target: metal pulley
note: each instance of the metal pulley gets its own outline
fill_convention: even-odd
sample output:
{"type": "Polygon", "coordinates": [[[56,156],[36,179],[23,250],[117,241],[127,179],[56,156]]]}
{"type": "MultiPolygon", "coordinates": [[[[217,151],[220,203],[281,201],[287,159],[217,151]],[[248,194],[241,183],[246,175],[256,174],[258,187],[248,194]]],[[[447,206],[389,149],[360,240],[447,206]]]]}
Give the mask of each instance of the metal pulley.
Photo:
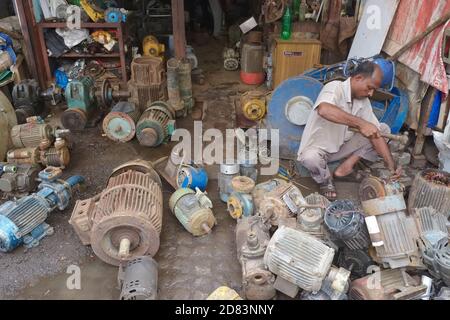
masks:
{"type": "Polygon", "coordinates": [[[265,117],[266,113],[266,94],[258,91],[248,91],[241,96],[241,104],[244,116],[249,120],[253,121],[257,121],[261,120],[265,117]]]}
{"type": "Polygon", "coordinates": [[[97,98],[99,103],[107,107],[110,107],[113,103],[118,101],[127,99],[131,97],[131,93],[128,91],[124,91],[116,90],[113,88],[109,79],[104,79],[100,87],[100,88],[95,94],[97,98]]]}

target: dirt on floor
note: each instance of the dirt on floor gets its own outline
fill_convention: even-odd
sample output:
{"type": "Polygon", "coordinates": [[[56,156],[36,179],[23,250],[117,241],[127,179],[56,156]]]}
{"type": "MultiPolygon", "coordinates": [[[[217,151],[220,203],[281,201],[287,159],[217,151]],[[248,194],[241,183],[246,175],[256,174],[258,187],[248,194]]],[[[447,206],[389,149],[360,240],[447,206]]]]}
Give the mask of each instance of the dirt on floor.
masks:
{"type": "MultiPolygon", "coordinates": [[[[47,221],[55,230],[54,235],[43,239],[38,247],[25,251],[22,247],[10,254],[0,254],[0,299],[118,299],[120,292],[117,282],[118,268],[108,265],[97,259],[90,247],[83,246],[68,221],[74,206],[75,200],[89,198],[102,191],[112,170],[124,162],[138,158],[154,161],[168,155],[175,143],[171,143],[157,148],[143,148],[135,140],[126,144],[113,143],[103,136],[100,125],[73,135],[72,161],[64,176],[81,175],[86,178],[86,188],[75,193],[71,206],[62,212],[53,212],[47,221]],[[81,290],[69,290],[67,285],[72,265],[81,267],[81,290]]],[[[174,191],[168,183],[163,184],[164,207],[163,228],[161,234],[161,246],[155,258],[159,265],[158,299],[204,299],[219,286],[225,285],[241,292],[241,267],[236,257],[235,236],[235,222],[226,211],[226,204],[221,202],[217,190],[217,166],[210,166],[208,170],[210,180],[208,192],[214,205],[214,211],[218,224],[208,236],[195,238],[183,228],[168,208],[168,199],[174,191]]],[[[233,97],[255,87],[240,84],[238,72],[227,72],[223,70],[222,59],[223,41],[212,39],[207,46],[195,47],[201,69],[203,69],[207,82],[203,85],[194,85],[194,95],[198,102],[207,101],[208,107],[203,124],[204,130],[209,128],[232,129],[235,117],[234,112],[233,97]]],[[[357,200],[357,184],[338,184],[339,197],[357,200]]],[[[189,117],[177,122],[177,127],[192,130],[193,120],[189,117]]],[[[317,190],[309,178],[301,182],[309,189],[301,189],[306,195],[317,190]]]]}

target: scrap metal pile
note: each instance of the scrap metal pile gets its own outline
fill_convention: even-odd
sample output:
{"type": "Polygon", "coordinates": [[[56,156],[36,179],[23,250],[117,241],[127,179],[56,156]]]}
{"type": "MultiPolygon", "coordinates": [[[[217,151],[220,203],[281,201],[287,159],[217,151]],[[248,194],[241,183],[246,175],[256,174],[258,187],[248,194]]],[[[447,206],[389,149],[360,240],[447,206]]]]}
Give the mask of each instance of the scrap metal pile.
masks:
{"type": "MultiPolygon", "coordinates": [[[[360,192],[361,207],[349,200],[339,200],[332,203],[318,194],[312,194],[305,198],[295,185],[276,179],[254,186],[250,198],[229,197],[228,206],[231,215],[238,220],[236,230],[236,239],[238,258],[242,266],[242,297],[251,300],[267,300],[275,298],[278,292],[303,300],[416,300],[445,299],[450,285],[450,250],[448,245],[450,226],[450,211],[448,206],[449,174],[431,169],[419,173],[414,182],[409,198],[409,208],[406,203],[403,185],[395,181],[387,181],[374,177],[368,177],[361,183],[360,192]],[[253,213],[237,215],[245,207],[249,207],[248,201],[252,203],[253,213]]],[[[229,296],[231,288],[220,288],[221,295],[229,296]]],[[[209,299],[215,299],[215,293],[209,299]]]]}

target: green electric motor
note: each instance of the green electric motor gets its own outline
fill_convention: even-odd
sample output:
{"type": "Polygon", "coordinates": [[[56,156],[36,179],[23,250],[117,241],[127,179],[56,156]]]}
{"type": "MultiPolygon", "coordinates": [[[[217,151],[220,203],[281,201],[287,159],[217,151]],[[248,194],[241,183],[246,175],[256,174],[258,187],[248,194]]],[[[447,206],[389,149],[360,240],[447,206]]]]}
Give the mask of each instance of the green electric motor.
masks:
{"type": "Polygon", "coordinates": [[[80,79],[71,81],[67,86],[65,91],[65,95],[68,108],[63,114],[61,118],[62,125],[67,129],[74,131],[85,129],[89,118],[97,106],[95,95],[95,80],[91,77],[87,76],[80,79]]]}

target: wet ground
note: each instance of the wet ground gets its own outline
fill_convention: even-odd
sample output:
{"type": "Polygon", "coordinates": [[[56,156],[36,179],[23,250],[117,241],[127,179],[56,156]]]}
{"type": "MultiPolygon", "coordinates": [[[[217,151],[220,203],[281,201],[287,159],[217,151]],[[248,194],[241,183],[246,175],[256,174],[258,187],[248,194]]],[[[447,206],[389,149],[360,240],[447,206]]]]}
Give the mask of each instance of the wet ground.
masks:
{"type": "MultiPolygon", "coordinates": [[[[108,265],[97,259],[90,248],[83,246],[68,222],[74,205],[73,200],[71,206],[63,212],[54,212],[47,221],[55,230],[55,235],[43,239],[38,247],[26,252],[22,247],[10,254],[0,254],[0,299],[117,299],[120,293],[117,282],[117,268],[108,265]],[[70,271],[73,266],[79,266],[81,274],[81,290],[69,290],[66,283],[72,279],[70,271]]],[[[185,230],[168,209],[168,200],[174,190],[165,182],[163,187],[164,201],[164,214],[160,249],[155,258],[159,265],[159,299],[204,299],[219,286],[225,285],[241,292],[241,268],[236,256],[234,228],[236,223],[226,211],[226,205],[219,200],[216,179],[218,168],[213,166],[208,168],[210,180],[208,192],[214,205],[214,210],[218,223],[209,236],[195,238],[185,230]]],[[[65,172],[65,176],[80,175],[86,177],[86,188],[74,194],[74,199],[86,199],[101,192],[111,171],[120,164],[138,158],[154,161],[169,154],[173,143],[154,149],[143,148],[135,141],[125,144],[115,144],[103,136],[100,126],[73,135],[74,147],[70,166],[65,172]]],[[[208,46],[196,47],[196,52],[200,62],[200,66],[205,72],[206,84],[194,86],[194,94],[198,101],[207,101],[208,106],[203,126],[205,130],[209,128],[217,128],[223,130],[234,127],[235,118],[232,97],[255,87],[244,86],[239,82],[239,73],[222,71],[222,42],[212,39],[208,46]]],[[[357,184],[338,184],[339,197],[357,200],[357,184]]],[[[300,182],[308,188],[302,190],[306,195],[317,190],[310,179],[304,179],[300,182]]],[[[192,118],[187,118],[177,122],[178,127],[192,130],[192,118]]]]}

